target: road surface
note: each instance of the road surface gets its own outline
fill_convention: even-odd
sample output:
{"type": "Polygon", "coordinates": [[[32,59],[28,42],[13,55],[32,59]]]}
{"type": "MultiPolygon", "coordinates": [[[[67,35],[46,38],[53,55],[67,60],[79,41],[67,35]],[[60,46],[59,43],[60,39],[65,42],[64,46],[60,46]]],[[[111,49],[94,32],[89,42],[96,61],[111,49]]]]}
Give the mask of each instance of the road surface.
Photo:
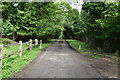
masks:
{"type": "Polygon", "coordinates": [[[17,73],[17,74],[12,77],[16,78],[99,78],[102,76],[90,66],[90,63],[86,62],[82,56],[78,53],[70,48],[68,44],[64,41],[61,43],[58,41],[56,42],[50,47],[45,50],[42,55],[39,55],[37,59],[34,61],[28,66],[21,71],[17,73]]]}

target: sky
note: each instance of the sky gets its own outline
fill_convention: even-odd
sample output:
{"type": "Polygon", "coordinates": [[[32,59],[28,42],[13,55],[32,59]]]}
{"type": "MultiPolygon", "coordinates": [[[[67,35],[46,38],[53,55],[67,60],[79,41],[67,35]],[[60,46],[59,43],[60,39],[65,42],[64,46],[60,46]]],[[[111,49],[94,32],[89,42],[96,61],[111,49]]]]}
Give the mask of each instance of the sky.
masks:
{"type": "Polygon", "coordinates": [[[80,12],[82,9],[83,0],[79,0],[78,2],[74,2],[70,4],[72,8],[76,9],[80,12]]]}
{"type": "MultiPolygon", "coordinates": [[[[72,8],[73,8],[79,11],[79,13],[82,9],[83,0],[78,0],[74,1],[68,2],[72,8]]],[[[61,3],[61,0],[56,0],[59,2],[60,1],[61,3]]],[[[14,5],[17,6],[17,4],[14,5]]],[[[31,1],[33,0],[28,0],[31,1]]]]}

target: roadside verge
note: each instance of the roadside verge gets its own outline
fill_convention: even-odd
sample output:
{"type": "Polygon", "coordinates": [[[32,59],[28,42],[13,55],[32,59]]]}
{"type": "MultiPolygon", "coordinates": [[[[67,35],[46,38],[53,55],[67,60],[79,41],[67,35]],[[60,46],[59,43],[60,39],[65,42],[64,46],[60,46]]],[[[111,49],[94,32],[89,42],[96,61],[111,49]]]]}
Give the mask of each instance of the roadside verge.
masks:
{"type": "Polygon", "coordinates": [[[78,52],[79,54],[80,52],[81,57],[82,55],[84,59],[89,62],[94,69],[100,73],[103,77],[108,78],[118,78],[119,74],[118,76],[118,64],[116,60],[114,60],[118,57],[108,55],[103,53],[103,54],[98,53],[94,51],[89,47],[91,46],[87,44],[87,43],[76,40],[66,40],[70,47],[71,48],[78,52]],[[79,50],[79,45],[81,45],[81,47],[79,50]]]}
{"type": "Polygon", "coordinates": [[[10,57],[4,59],[2,65],[2,79],[8,78],[14,75],[18,72],[20,71],[28,65],[37,58],[37,56],[41,54],[41,52],[45,50],[47,47],[51,45],[51,43],[43,43],[42,45],[42,49],[39,48],[39,46],[36,48],[34,48],[30,51],[25,50],[27,51],[23,51],[23,55],[20,57],[18,57],[18,54],[16,54],[10,57]]]}

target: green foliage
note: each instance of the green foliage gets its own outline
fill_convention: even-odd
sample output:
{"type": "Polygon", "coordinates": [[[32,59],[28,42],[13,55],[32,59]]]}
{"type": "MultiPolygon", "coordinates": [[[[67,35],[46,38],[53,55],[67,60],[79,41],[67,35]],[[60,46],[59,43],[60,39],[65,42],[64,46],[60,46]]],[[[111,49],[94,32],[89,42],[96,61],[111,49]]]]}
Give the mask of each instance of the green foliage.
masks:
{"type": "Polygon", "coordinates": [[[6,44],[4,45],[9,44],[11,43],[7,40],[10,40],[5,38],[0,38],[1,43],[6,44]]]}
{"type": "Polygon", "coordinates": [[[120,32],[120,3],[116,3],[108,2],[110,3],[104,2],[98,2],[100,3],[94,2],[85,2],[83,5],[82,10],[80,13],[75,9],[73,9],[70,5],[70,4],[64,2],[60,3],[56,2],[23,2],[8,2],[10,3],[4,2],[2,6],[3,8],[3,22],[2,33],[6,34],[7,35],[14,35],[17,37],[22,36],[39,37],[43,36],[44,38],[47,37],[47,39],[52,38],[61,38],[59,39],[65,38],[74,39],[85,40],[85,38],[91,39],[95,43],[97,47],[99,47],[103,50],[107,52],[111,52],[115,53],[115,52],[117,49],[119,53],[120,46],[118,45],[120,38],[119,36],[120,32]]]}
{"type": "Polygon", "coordinates": [[[12,35],[16,30],[16,28],[14,28],[14,26],[9,22],[11,21],[6,20],[3,24],[2,29],[3,33],[8,35],[12,35]]]}
{"type": "Polygon", "coordinates": [[[48,41],[49,41],[53,42],[57,40],[55,39],[49,39],[48,41]]]}
{"type": "Polygon", "coordinates": [[[3,18],[4,20],[3,25],[2,29],[3,27],[3,33],[6,34],[25,36],[44,36],[49,35],[56,36],[60,35],[61,32],[59,32],[64,26],[64,25],[69,23],[70,25],[69,19],[67,17],[68,13],[69,13],[67,9],[67,8],[70,9],[72,8],[67,4],[65,3],[58,3],[54,2],[48,3],[50,2],[46,3],[48,2],[43,3],[41,2],[37,3],[33,2],[30,3],[26,2],[25,3],[19,2],[21,3],[15,2],[4,3],[6,2],[2,3],[4,4],[3,11],[3,18]],[[56,32],[60,33],[57,35],[55,35],[56,32]]]}
{"type": "Polygon", "coordinates": [[[16,42],[6,38],[0,38],[0,43],[5,44],[3,45],[15,44],[16,42]]]}
{"type": "MultiPolygon", "coordinates": [[[[112,52],[114,53],[117,49],[119,53],[120,51],[120,45],[116,45],[119,43],[120,43],[120,36],[119,38],[120,30],[120,3],[114,3],[110,2],[108,3],[98,2],[100,3],[92,2],[86,2],[85,4],[84,2],[82,13],[81,11],[80,15],[76,21],[77,24],[75,24],[75,35],[76,37],[80,36],[80,38],[88,37],[90,39],[99,47],[106,52],[112,52]]],[[[79,39],[78,37],[77,39],[79,39]]]]}

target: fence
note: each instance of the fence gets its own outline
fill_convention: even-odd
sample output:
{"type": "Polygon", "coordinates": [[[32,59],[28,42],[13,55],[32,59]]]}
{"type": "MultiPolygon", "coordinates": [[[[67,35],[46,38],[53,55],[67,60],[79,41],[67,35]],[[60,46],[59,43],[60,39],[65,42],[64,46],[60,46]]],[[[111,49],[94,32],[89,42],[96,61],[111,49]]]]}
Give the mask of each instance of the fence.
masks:
{"type": "Polygon", "coordinates": [[[32,40],[31,38],[28,42],[22,43],[22,41],[19,41],[19,44],[13,44],[4,46],[3,44],[0,44],[0,60],[4,59],[5,58],[9,57],[17,53],[19,53],[19,56],[23,56],[22,55],[23,50],[30,50],[31,51],[33,47],[37,47],[39,44],[41,50],[42,43],[42,40],[38,41],[38,39],[32,40]],[[6,47],[10,47],[14,45],[19,45],[19,50],[18,50],[14,52],[9,55],[5,56],[3,56],[3,48],[6,47]],[[30,46],[23,49],[23,45],[26,44],[30,46]],[[40,44],[37,43],[40,42],[40,44]],[[34,41],[34,45],[33,43],[34,41]]]}

